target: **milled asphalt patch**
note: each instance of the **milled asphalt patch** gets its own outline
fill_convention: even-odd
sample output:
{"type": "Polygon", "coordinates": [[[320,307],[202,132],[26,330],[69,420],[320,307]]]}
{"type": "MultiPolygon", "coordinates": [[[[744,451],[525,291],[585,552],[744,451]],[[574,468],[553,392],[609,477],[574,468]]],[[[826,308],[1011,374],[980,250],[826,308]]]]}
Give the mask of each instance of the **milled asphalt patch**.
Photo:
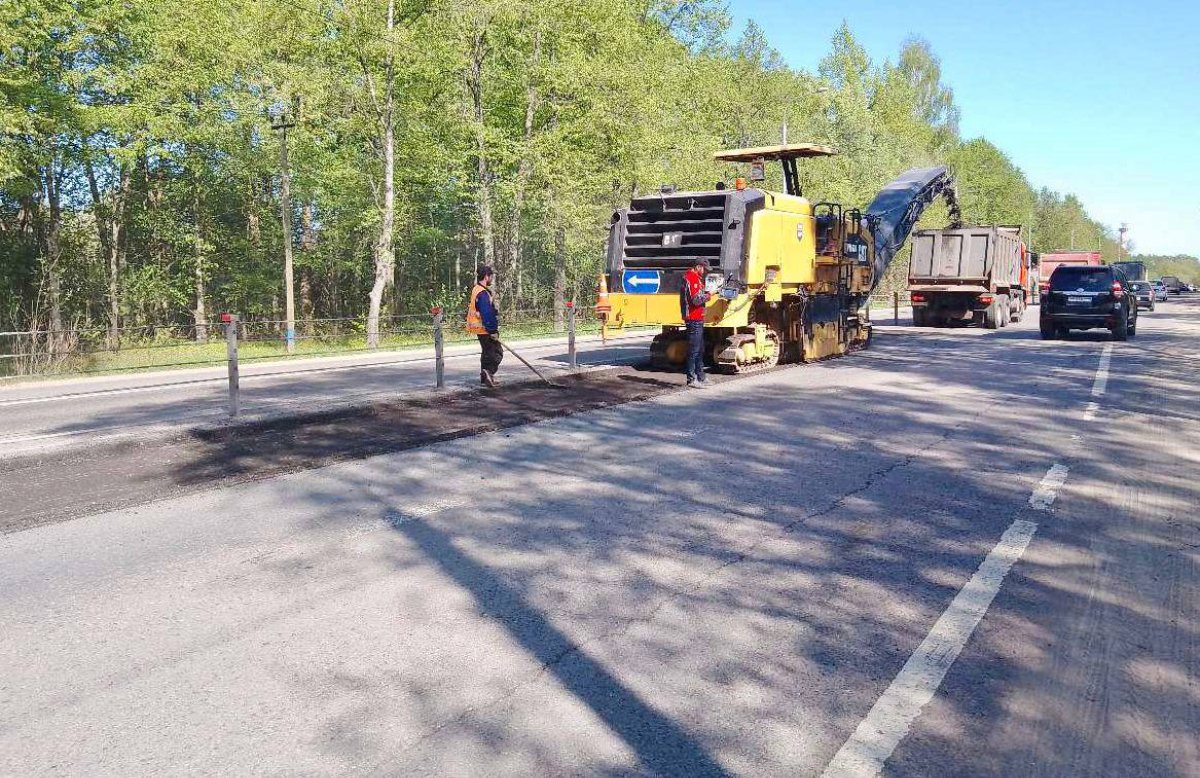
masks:
{"type": "Polygon", "coordinates": [[[212,488],[384,454],[647,398],[681,389],[682,376],[627,367],[559,378],[560,387],[522,381],[493,391],[458,392],[209,428],[155,438],[124,441],[55,453],[0,460],[0,491],[7,497],[0,506],[0,535],[109,510],[137,505],[212,488]]]}

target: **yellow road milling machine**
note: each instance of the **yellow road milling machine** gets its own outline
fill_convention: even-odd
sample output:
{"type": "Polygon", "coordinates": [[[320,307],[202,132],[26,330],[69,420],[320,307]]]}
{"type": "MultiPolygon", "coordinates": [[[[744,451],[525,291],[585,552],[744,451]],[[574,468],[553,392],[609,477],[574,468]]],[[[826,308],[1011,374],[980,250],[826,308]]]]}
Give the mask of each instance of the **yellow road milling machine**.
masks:
{"type": "Polygon", "coordinates": [[[909,170],[883,189],[864,211],[833,202],[811,203],[801,192],[798,170],[799,159],[834,155],[834,148],[809,143],[720,151],[716,160],[750,164],[753,180],[762,181],[765,162],[782,162],[786,194],[747,187],[741,178],[734,189],[679,193],[665,187],[661,193],[639,197],[613,215],[599,312],[606,317],[606,328],[645,325],[662,325],[650,348],[653,362],[661,368],[684,363],[687,348],[679,295],[683,273],[701,259],[711,267],[704,284],[714,294],[705,309],[706,364],[729,373],[772,367],[781,361],[813,361],[868,346],[871,325],[860,312],[924,209],[939,196],[947,200],[953,222],[959,222],[953,178],[945,166],[909,170]]]}

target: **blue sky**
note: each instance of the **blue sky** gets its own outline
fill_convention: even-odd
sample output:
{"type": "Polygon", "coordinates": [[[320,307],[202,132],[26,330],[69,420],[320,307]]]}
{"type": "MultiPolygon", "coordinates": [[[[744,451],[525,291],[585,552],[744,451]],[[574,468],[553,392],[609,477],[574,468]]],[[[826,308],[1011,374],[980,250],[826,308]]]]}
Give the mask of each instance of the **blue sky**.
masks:
{"type": "Polygon", "coordinates": [[[793,0],[729,0],[737,28],[753,17],[791,66],[811,70],[828,51],[831,37],[844,18],[875,61],[894,60],[903,41],[913,34],[927,39],[942,62],[944,81],[954,89],[964,138],[985,136],[1012,157],[1035,185],[1078,194],[1092,216],[1114,227],[1126,221],[1137,252],[1200,255],[1200,2],[1179,0],[1063,2],[944,2],[940,0],[865,0],[855,3],[818,3],[793,0]]]}

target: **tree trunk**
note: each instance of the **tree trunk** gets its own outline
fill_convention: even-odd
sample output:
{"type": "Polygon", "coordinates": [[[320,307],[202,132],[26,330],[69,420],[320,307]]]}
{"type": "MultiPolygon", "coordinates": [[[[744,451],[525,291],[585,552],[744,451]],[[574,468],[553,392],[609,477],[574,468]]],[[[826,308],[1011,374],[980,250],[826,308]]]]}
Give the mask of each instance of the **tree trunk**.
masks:
{"type": "Polygon", "coordinates": [[[205,284],[204,249],[202,227],[200,185],[198,179],[194,182],[193,195],[193,204],[194,226],[193,236],[194,256],[194,285],[196,305],[193,311],[195,339],[198,342],[206,342],[208,337],[205,298],[206,291],[205,284]]]}
{"type": "Polygon", "coordinates": [[[559,224],[555,227],[554,242],[554,271],[555,275],[554,290],[554,306],[555,326],[557,331],[562,331],[564,327],[566,292],[566,246],[565,229],[559,224]]]}
{"type": "Polygon", "coordinates": [[[514,184],[512,225],[512,239],[510,243],[509,271],[515,278],[514,306],[519,307],[524,298],[524,269],[522,261],[522,221],[525,191],[532,172],[532,140],[534,120],[538,102],[538,92],[535,80],[541,52],[541,32],[539,28],[535,33],[530,76],[527,84],[523,147],[514,184]]]}
{"type": "Polygon", "coordinates": [[[61,262],[62,258],[61,235],[62,218],[60,184],[61,180],[57,164],[52,160],[43,170],[43,191],[49,219],[42,230],[43,240],[42,282],[48,304],[47,335],[47,352],[52,361],[68,350],[68,339],[62,309],[61,282],[61,262]]]}
{"type": "MultiPolygon", "coordinates": [[[[484,113],[482,76],[484,62],[487,53],[486,28],[479,28],[474,37],[471,60],[468,68],[467,82],[473,103],[473,120],[476,142],[477,164],[477,203],[479,211],[479,239],[482,245],[483,263],[495,269],[494,229],[491,208],[490,175],[487,154],[486,129],[484,113]]],[[[496,297],[502,297],[507,280],[501,273],[496,280],[496,297]]]]}
{"type": "Polygon", "coordinates": [[[251,245],[256,249],[260,248],[262,239],[261,220],[258,210],[259,200],[259,191],[258,176],[257,172],[249,177],[248,184],[249,191],[245,205],[246,209],[246,216],[247,238],[251,245]]]}
{"type": "Polygon", "coordinates": [[[119,281],[123,249],[122,234],[125,210],[130,187],[131,172],[128,165],[122,164],[120,168],[120,179],[117,191],[111,194],[109,203],[105,203],[99,187],[92,159],[85,157],[85,170],[93,205],[94,216],[99,239],[107,265],[108,329],[107,339],[109,348],[117,348],[120,338],[120,298],[119,281]]]}
{"type": "MultiPolygon", "coordinates": [[[[369,309],[367,325],[367,348],[377,348],[379,344],[379,323],[382,299],[387,286],[392,279],[394,268],[393,235],[395,214],[394,185],[394,55],[389,47],[385,65],[384,101],[379,117],[382,127],[383,172],[384,176],[380,232],[374,248],[374,281],[369,298],[369,309]]],[[[387,21],[387,35],[391,34],[395,26],[395,0],[388,0],[387,21]]]]}
{"type": "MultiPolygon", "coordinates": [[[[160,235],[159,218],[165,198],[164,174],[161,164],[155,166],[148,154],[143,153],[143,169],[145,177],[146,197],[145,205],[151,216],[149,221],[148,236],[151,258],[155,267],[166,276],[168,272],[167,263],[167,243],[160,235]]],[[[161,311],[161,320],[165,321],[169,314],[169,301],[164,297],[155,304],[147,301],[143,308],[144,323],[156,327],[161,311]]]]}
{"type": "Polygon", "coordinates": [[[281,190],[281,218],[284,258],[285,317],[286,321],[285,334],[286,351],[290,354],[294,352],[295,336],[295,304],[291,217],[290,178],[287,129],[290,125],[284,120],[281,127],[280,162],[281,190]]]}
{"type": "MultiPolygon", "coordinates": [[[[313,298],[313,278],[311,258],[307,258],[300,269],[300,305],[302,319],[309,320],[315,318],[315,308],[313,298]]],[[[307,255],[315,249],[317,240],[314,222],[313,205],[311,201],[304,203],[302,211],[301,251],[307,255]]],[[[312,334],[309,326],[307,334],[312,334]]]]}
{"type": "Polygon", "coordinates": [[[121,298],[120,275],[124,264],[127,241],[125,234],[132,175],[132,171],[126,163],[121,168],[121,178],[118,193],[115,199],[113,216],[110,225],[109,290],[109,314],[111,331],[115,331],[113,338],[114,346],[119,344],[121,321],[121,298]]]}

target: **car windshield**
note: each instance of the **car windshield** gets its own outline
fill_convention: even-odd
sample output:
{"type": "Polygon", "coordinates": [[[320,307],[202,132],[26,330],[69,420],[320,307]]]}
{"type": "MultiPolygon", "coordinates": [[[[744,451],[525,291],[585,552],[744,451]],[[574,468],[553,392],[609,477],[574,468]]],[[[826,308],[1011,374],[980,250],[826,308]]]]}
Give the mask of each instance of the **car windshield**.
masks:
{"type": "Polygon", "coordinates": [[[1142,291],[1147,289],[1148,285],[1144,283],[1140,282],[1131,282],[1129,285],[1132,290],[1138,291],[1142,291]]]}
{"type": "Polygon", "coordinates": [[[1106,268],[1098,267],[1060,267],[1054,271],[1051,277],[1051,287],[1056,290],[1087,291],[1095,292],[1108,290],[1112,282],[1111,271],[1106,268]]]}

